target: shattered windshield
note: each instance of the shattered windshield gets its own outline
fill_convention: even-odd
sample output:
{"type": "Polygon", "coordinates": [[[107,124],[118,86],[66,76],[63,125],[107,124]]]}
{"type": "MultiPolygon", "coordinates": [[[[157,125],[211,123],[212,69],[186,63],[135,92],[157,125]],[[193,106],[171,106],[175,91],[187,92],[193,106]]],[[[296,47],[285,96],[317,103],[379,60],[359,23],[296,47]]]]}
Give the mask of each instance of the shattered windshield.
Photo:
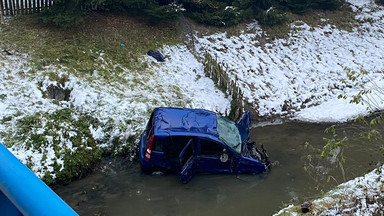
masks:
{"type": "Polygon", "coordinates": [[[233,121],[230,121],[223,117],[219,115],[215,115],[217,116],[217,129],[219,136],[220,140],[221,140],[226,144],[239,153],[241,152],[241,137],[238,129],[233,121]]]}

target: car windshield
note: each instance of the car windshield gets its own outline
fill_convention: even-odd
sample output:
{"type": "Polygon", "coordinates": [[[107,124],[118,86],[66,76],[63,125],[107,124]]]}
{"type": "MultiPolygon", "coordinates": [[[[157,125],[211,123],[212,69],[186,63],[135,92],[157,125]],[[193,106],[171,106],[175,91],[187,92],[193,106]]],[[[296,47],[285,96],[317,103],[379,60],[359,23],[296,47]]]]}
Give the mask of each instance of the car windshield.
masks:
{"type": "Polygon", "coordinates": [[[221,140],[226,144],[240,154],[241,150],[241,137],[239,131],[234,122],[227,119],[219,115],[217,115],[217,129],[219,136],[220,140],[221,140]]]}

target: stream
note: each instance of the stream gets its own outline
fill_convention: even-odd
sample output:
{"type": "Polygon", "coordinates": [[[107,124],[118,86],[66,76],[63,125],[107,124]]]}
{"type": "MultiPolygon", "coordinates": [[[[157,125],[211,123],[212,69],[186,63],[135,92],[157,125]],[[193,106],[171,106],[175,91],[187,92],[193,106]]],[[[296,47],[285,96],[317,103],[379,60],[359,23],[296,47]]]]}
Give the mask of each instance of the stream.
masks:
{"type": "Polygon", "coordinates": [[[187,184],[182,184],[176,175],[154,176],[142,174],[138,162],[128,163],[117,168],[113,164],[105,166],[88,177],[73,182],[65,186],[57,186],[54,190],[77,212],[81,215],[149,215],[153,216],[194,215],[237,215],[271,215],[290,203],[297,204],[320,197],[323,193],[342,183],[344,178],[349,180],[362,175],[374,169],[378,163],[383,162],[384,158],[374,143],[367,143],[352,129],[354,125],[348,124],[340,126],[343,133],[348,136],[348,141],[342,152],[346,160],[342,165],[342,170],[336,158],[321,159],[319,155],[324,144],[323,137],[331,137],[323,132],[330,125],[292,122],[275,125],[255,126],[251,129],[251,138],[258,143],[263,143],[269,154],[271,161],[275,164],[270,172],[257,175],[230,175],[208,174],[197,175],[187,184]],[[309,165],[308,155],[311,155],[311,165],[309,165]]]}

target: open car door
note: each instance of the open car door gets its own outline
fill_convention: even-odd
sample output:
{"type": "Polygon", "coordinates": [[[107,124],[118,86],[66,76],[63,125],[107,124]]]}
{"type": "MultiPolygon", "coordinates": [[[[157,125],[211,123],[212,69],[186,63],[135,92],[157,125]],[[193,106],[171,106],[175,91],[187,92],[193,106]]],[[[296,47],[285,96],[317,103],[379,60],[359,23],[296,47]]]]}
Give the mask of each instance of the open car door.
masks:
{"type": "Polygon", "coordinates": [[[242,144],[248,138],[250,133],[249,128],[251,124],[251,118],[250,113],[251,112],[247,111],[237,120],[236,125],[239,131],[241,138],[242,144]]]}
{"type": "Polygon", "coordinates": [[[186,146],[183,149],[179,155],[180,167],[181,169],[180,174],[180,178],[183,183],[187,183],[192,179],[195,174],[196,166],[196,161],[197,163],[195,152],[195,148],[194,144],[193,139],[190,139],[186,146]]]}

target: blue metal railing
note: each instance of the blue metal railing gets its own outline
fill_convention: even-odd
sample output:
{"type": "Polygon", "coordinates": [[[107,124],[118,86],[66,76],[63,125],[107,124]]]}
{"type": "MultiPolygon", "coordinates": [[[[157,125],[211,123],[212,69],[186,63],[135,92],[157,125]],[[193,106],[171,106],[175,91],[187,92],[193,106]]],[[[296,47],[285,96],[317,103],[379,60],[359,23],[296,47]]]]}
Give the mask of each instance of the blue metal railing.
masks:
{"type": "Polygon", "coordinates": [[[52,215],[57,216],[73,216],[78,214],[41,180],[23,164],[4,146],[0,142],[0,209],[1,215],[8,216],[20,215],[43,216],[48,216],[52,215]]]}

